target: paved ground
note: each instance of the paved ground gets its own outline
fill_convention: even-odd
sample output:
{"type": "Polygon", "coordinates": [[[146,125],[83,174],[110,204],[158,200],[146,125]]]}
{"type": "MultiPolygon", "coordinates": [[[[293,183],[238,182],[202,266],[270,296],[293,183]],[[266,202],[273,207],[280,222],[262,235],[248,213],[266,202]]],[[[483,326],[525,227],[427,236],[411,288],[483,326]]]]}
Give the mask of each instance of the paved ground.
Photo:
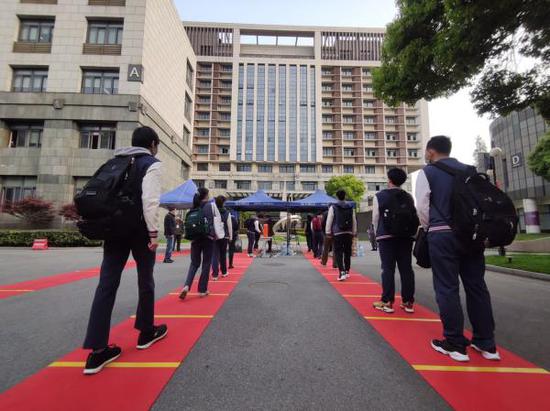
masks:
{"type": "MultiPolygon", "coordinates": [[[[446,409],[447,405],[332,288],[302,257],[287,259],[257,259],[161,395],[155,409],[402,409],[446,409]]],[[[0,300],[3,326],[0,330],[0,391],[5,390],[81,344],[97,279],[88,279],[33,293],[0,300]]],[[[546,353],[550,342],[550,308],[547,302],[550,295],[550,283],[490,273],[487,277],[493,295],[499,344],[549,370],[550,358],[546,353]]],[[[99,249],[49,250],[40,254],[25,250],[0,250],[0,285],[98,265],[101,257],[99,249]]],[[[121,322],[135,311],[137,292],[134,269],[124,274],[112,322],[121,322]]],[[[182,257],[173,265],[158,264],[156,278],[158,298],[181,284],[188,264],[188,257],[182,257]]],[[[429,271],[417,270],[417,297],[421,304],[436,310],[429,271]]],[[[364,258],[354,259],[354,268],[376,278],[379,271],[376,254],[370,253],[364,258]]]]}

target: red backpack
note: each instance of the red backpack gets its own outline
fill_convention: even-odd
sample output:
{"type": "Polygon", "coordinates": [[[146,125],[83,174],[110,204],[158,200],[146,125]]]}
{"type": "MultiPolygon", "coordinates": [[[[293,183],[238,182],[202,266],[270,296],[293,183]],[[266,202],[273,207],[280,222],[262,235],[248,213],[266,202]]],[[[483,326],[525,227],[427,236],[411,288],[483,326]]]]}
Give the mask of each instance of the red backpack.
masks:
{"type": "Polygon", "coordinates": [[[322,223],[320,218],[316,216],[316,217],[313,218],[312,222],[312,226],[314,231],[322,231],[322,223]]]}

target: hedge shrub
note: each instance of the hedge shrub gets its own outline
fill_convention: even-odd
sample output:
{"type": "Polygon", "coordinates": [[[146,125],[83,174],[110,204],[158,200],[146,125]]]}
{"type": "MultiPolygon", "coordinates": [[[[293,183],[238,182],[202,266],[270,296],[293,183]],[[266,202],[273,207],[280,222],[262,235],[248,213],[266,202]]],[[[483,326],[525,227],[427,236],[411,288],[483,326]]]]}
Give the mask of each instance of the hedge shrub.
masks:
{"type": "Polygon", "coordinates": [[[48,239],[48,245],[54,247],[92,247],[99,246],[103,243],[99,241],[91,241],[84,237],[77,231],[42,230],[0,230],[0,247],[31,247],[33,243],[34,239],[48,239]]]}

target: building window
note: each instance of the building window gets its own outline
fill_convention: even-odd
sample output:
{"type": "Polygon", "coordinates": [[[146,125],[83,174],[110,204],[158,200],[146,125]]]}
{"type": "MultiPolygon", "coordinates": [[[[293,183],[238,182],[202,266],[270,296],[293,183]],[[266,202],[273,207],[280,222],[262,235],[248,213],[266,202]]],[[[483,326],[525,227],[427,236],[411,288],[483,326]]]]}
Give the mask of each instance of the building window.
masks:
{"type": "Polygon", "coordinates": [[[347,131],[343,133],[343,136],[345,140],[354,140],[355,138],[355,133],[353,132],[347,132],[347,131]]]}
{"type": "Polygon", "coordinates": [[[300,164],[300,172],[303,173],[315,173],[316,169],[315,165],[307,165],[302,164],[301,166],[300,164]]]}
{"type": "Polygon", "coordinates": [[[202,137],[209,137],[210,133],[210,130],[207,128],[198,128],[197,131],[197,136],[202,137]]]}
{"type": "Polygon", "coordinates": [[[373,87],[370,85],[368,85],[363,87],[363,91],[366,93],[372,93],[373,91],[373,87]]]}
{"type": "Polygon", "coordinates": [[[217,189],[227,189],[227,180],[214,180],[214,187],[217,189]]]}
{"type": "Polygon", "coordinates": [[[281,173],[294,173],[295,171],[295,166],[291,164],[281,164],[279,167],[280,174],[281,173]]]}
{"type": "Polygon", "coordinates": [[[372,182],[367,183],[367,190],[370,191],[375,191],[377,192],[381,190],[386,188],[386,183],[376,182],[372,182]]]}
{"type": "Polygon", "coordinates": [[[334,138],[333,132],[327,131],[323,131],[323,139],[326,140],[330,140],[334,138]]]}
{"type": "Polygon", "coordinates": [[[317,182],[313,181],[306,181],[302,182],[302,189],[305,191],[315,191],[317,188],[317,182]]]}
{"type": "Polygon", "coordinates": [[[241,180],[235,182],[236,184],[236,188],[239,190],[251,190],[251,181],[249,180],[241,180]]]}
{"type": "Polygon", "coordinates": [[[192,105],[192,101],[189,95],[186,92],[185,96],[185,100],[184,113],[186,119],[190,122],[191,120],[192,105]]]}
{"type": "Polygon", "coordinates": [[[47,88],[48,69],[35,69],[13,68],[13,78],[12,91],[17,92],[45,92],[47,88]]]}
{"type": "Polygon", "coordinates": [[[331,147],[324,147],[323,150],[323,156],[328,157],[334,156],[334,149],[331,147]]]}
{"type": "Polygon", "coordinates": [[[193,180],[197,187],[200,188],[204,188],[205,186],[205,180],[193,180]]]}
{"type": "Polygon", "coordinates": [[[368,100],[364,100],[363,105],[364,108],[374,108],[375,106],[374,101],[368,100]]]}
{"type": "Polygon", "coordinates": [[[113,125],[89,124],[80,126],[80,148],[87,149],[101,149],[114,150],[116,143],[116,127],[113,125]]]}
{"type": "Polygon", "coordinates": [[[230,105],[232,100],[231,101],[231,97],[225,96],[224,96],[220,98],[220,104],[225,105],[230,105]]]}
{"type": "Polygon", "coordinates": [[[343,123],[345,123],[349,124],[354,122],[354,117],[352,116],[343,116],[343,123]]]}
{"type": "Polygon", "coordinates": [[[367,124],[374,124],[375,122],[375,118],[371,116],[365,116],[364,119],[364,123],[367,124]]]}
{"type": "Polygon", "coordinates": [[[376,170],[375,166],[365,166],[365,173],[368,174],[375,174],[376,172],[376,170]]]}
{"type": "Polygon", "coordinates": [[[408,152],[408,156],[412,158],[418,158],[418,150],[416,149],[409,149],[408,152]]]}
{"type": "Polygon", "coordinates": [[[208,112],[197,112],[195,119],[197,120],[204,121],[209,121],[210,117],[210,113],[208,112]]]}
{"type": "Polygon", "coordinates": [[[219,113],[219,120],[222,121],[229,122],[231,119],[231,114],[229,113],[219,113]]]}
{"type": "Polygon", "coordinates": [[[418,141],[417,134],[415,133],[408,133],[407,136],[407,140],[413,142],[414,142],[418,141]]]}
{"type": "Polygon", "coordinates": [[[258,172],[261,173],[272,173],[273,169],[272,165],[268,164],[262,164],[258,165],[258,172]]]}
{"type": "Polygon", "coordinates": [[[351,100],[343,100],[342,104],[344,108],[345,107],[353,107],[353,101],[351,100]]]}
{"type": "Polygon", "coordinates": [[[386,140],[389,141],[397,141],[397,135],[394,133],[387,133],[386,136],[386,140]]]}
{"type": "Polygon", "coordinates": [[[208,171],[208,163],[197,163],[197,171],[208,171]]]}
{"type": "Polygon", "coordinates": [[[110,70],[106,71],[102,70],[91,70],[83,69],[82,93],[87,94],[118,94],[119,76],[119,70],[110,70]]]}
{"type": "Polygon", "coordinates": [[[397,156],[397,150],[388,149],[386,152],[387,152],[387,157],[392,158],[396,158],[397,156]]]}
{"type": "Polygon", "coordinates": [[[190,131],[184,125],[183,132],[183,141],[184,145],[188,145],[190,140],[190,131]]]}
{"type": "Polygon", "coordinates": [[[20,147],[37,148],[41,147],[41,141],[43,129],[43,124],[36,123],[34,124],[15,124],[10,126],[10,134],[9,147],[12,148],[20,147]]]}
{"type": "Polygon", "coordinates": [[[35,196],[37,179],[34,177],[5,177],[0,179],[1,184],[2,182],[2,188],[0,200],[0,205],[4,205],[20,201],[26,198],[30,198],[35,196]]]}
{"type": "Polygon", "coordinates": [[[228,146],[219,146],[219,154],[226,155],[228,155],[230,150],[230,147],[228,146]]]}
{"type": "Polygon", "coordinates": [[[202,96],[198,98],[197,101],[198,104],[202,104],[209,105],[211,100],[210,101],[210,97],[206,97],[202,96]]]}
{"type": "Polygon", "coordinates": [[[370,69],[368,68],[363,68],[362,70],[362,74],[365,76],[369,76],[371,73],[370,69]]]}
{"type": "Polygon", "coordinates": [[[330,174],[333,173],[333,166],[331,165],[323,165],[322,168],[322,173],[326,174],[330,174]]]}
{"type": "Polygon", "coordinates": [[[325,123],[332,123],[333,121],[333,116],[331,115],[323,115],[322,118],[322,122],[325,123]]]}
{"type": "Polygon", "coordinates": [[[211,81],[206,80],[205,82],[204,80],[199,82],[199,88],[206,88],[210,89],[211,87],[211,81]]]}
{"type": "Polygon", "coordinates": [[[197,150],[197,153],[200,154],[208,154],[208,145],[198,145],[196,146],[197,150]]]}
{"type": "Polygon", "coordinates": [[[247,163],[243,164],[237,164],[237,172],[252,172],[252,165],[247,163]]]}
{"type": "Polygon", "coordinates": [[[322,87],[322,91],[328,92],[332,92],[333,91],[333,87],[332,86],[327,84],[323,84],[322,87]]]}
{"type": "Polygon", "coordinates": [[[333,107],[333,101],[331,100],[323,99],[322,102],[322,107],[328,108],[333,107]]]}
{"type": "Polygon", "coordinates": [[[344,157],[351,157],[355,156],[355,149],[349,148],[344,148],[343,153],[344,153],[344,157]]]}
{"type": "Polygon", "coordinates": [[[364,135],[364,139],[367,140],[375,140],[376,136],[375,133],[371,132],[365,132],[364,135]]]}
{"type": "Polygon", "coordinates": [[[394,117],[386,117],[385,120],[386,124],[395,124],[396,122],[396,118],[394,117]]]}
{"type": "Polygon", "coordinates": [[[365,150],[365,155],[368,157],[376,157],[377,155],[377,151],[373,149],[369,149],[365,150]]]}
{"type": "Polygon", "coordinates": [[[344,165],[344,173],[347,174],[353,174],[354,172],[354,166],[346,165],[344,165]]]}
{"type": "Polygon", "coordinates": [[[230,172],[231,170],[231,164],[229,163],[219,163],[219,171],[222,172],[230,172]]]}
{"type": "Polygon", "coordinates": [[[343,84],[342,87],[342,91],[345,92],[352,92],[353,90],[353,86],[350,84],[343,84]]]}
{"type": "Polygon", "coordinates": [[[194,72],[193,68],[189,61],[187,61],[186,78],[186,82],[188,86],[191,90],[193,90],[194,72]]]}
{"type": "Polygon", "coordinates": [[[271,182],[273,181],[258,181],[258,189],[265,190],[272,190],[273,183],[271,182]]]}
{"type": "Polygon", "coordinates": [[[295,181],[287,181],[286,184],[286,190],[289,191],[295,191],[295,187],[296,187],[295,181]]]}
{"type": "Polygon", "coordinates": [[[20,18],[20,29],[18,39],[18,41],[36,43],[52,43],[55,20],[53,19],[20,18]]]}
{"type": "Polygon", "coordinates": [[[406,120],[407,125],[414,125],[418,124],[416,122],[416,118],[414,117],[407,117],[406,120]]]}
{"type": "Polygon", "coordinates": [[[342,68],[341,72],[342,74],[342,76],[352,76],[352,69],[350,68],[342,68]]]}
{"type": "Polygon", "coordinates": [[[118,45],[122,44],[123,22],[118,20],[108,21],[96,21],[90,20],[88,24],[87,44],[110,45],[118,45]]]}
{"type": "Polygon", "coordinates": [[[219,132],[219,136],[225,138],[229,138],[230,136],[230,129],[220,129],[219,132]]]}

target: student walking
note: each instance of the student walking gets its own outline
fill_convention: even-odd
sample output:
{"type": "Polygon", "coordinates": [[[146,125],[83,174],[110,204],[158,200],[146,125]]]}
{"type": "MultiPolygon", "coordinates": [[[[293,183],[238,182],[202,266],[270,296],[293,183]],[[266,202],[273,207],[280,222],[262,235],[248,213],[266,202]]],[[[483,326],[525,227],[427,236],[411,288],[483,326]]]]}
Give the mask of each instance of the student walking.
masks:
{"type": "Polygon", "coordinates": [[[336,204],[330,206],[327,217],[326,232],[326,236],[333,236],[333,248],[339,273],[338,281],[342,281],[348,278],[351,265],[352,246],[353,238],[357,232],[357,224],[355,212],[353,205],[345,201],[346,197],[346,191],[340,190],[336,193],[338,201],[336,204]]]}
{"type": "Polygon", "coordinates": [[[183,222],[181,218],[176,216],[175,242],[175,248],[177,252],[181,252],[181,242],[184,231],[183,228],[183,222]]]}
{"type": "Polygon", "coordinates": [[[174,262],[171,257],[175,246],[175,242],[176,226],[177,226],[175,214],[175,208],[170,208],[164,219],[164,234],[166,238],[166,248],[165,252],[164,263],[172,263],[174,262]]]}
{"type": "Polygon", "coordinates": [[[272,218],[268,215],[265,220],[264,224],[268,225],[267,226],[267,232],[268,236],[267,243],[267,253],[270,254],[272,253],[273,240],[274,234],[275,234],[273,229],[274,225],[274,222],[272,218]]]}
{"type": "Polygon", "coordinates": [[[179,296],[180,299],[185,299],[192,285],[195,275],[200,267],[201,271],[198,287],[198,292],[201,297],[205,297],[209,294],[208,289],[208,284],[215,239],[224,237],[226,233],[216,233],[215,219],[222,220],[219,211],[214,202],[209,201],[209,190],[201,186],[195,195],[193,201],[193,209],[188,212],[185,225],[186,237],[191,240],[191,262],[185,284],[179,296]]]}
{"type": "Polygon", "coordinates": [[[236,243],[239,238],[239,234],[240,222],[236,216],[231,213],[232,228],[233,234],[228,246],[228,259],[229,265],[228,269],[233,269],[234,267],[233,263],[234,259],[234,255],[236,251],[236,243]]]}
{"type": "Polygon", "coordinates": [[[392,168],[387,172],[388,182],[388,188],[377,193],[373,202],[373,224],[376,229],[376,240],[378,241],[382,266],[382,293],[381,300],[373,303],[374,308],[387,313],[394,313],[395,289],[395,269],[397,264],[401,280],[401,309],[408,313],[414,313],[414,294],[415,290],[414,273],[412,266],[412,255],[413,237],[418,230],[419,222],[413,199],[411,195],[400,188],[406,182],[407,174],[402,169],[392,168]]]}
{"type": "Polygon", "coordinates": [[[306,218],[306,223],[304,231],[306,239],[307,247],[307,252],[311,252],[313,248],[313,246],[311,224],[313,217],[312,215],[308,214],[306,218]]]}
{"type": "MultiPolygon", "coordinates": [[[[83,373],[89,375],[99,373],[105,366],[120,356],[122,351],[117,345],[109,345],[109,335],[112,312],[122,273],[131,251],[137,265],[139,296],[134,327],[140,331],[137,343],[137,349],[146,349],[167,335],[167,325],[154,325],[154,295],[155,285],[153,275],[155,260],[155,252],[158,246],[158,210],[160,199],[161,175],[161,163],[154,157],[157,153],[160,140],[155,131],[147,126],[135,129],[132,136],[132,146],[115,150],[115,161],[131,158],[127,181],[123,191],[131,200],[131,208],[118,210],[115,214],[108,216],[110,223],[108,232],[105,237],[100,275],[91,310],[86,337],[82,348],[92,350],[88,356],[83,373]]],[[[92,178],[89,183],[101,181],[92,178]]],[[[109,167],[108,173],[115,168],[109,167]]]]}
{"type": "Polygon", "coordinates": [[[212,264],[212,276],[215,282],[218,280],[219,271],[221,270],[222,277],[227,277],[228,273],[227,268],[227,253],[228,243],[232,241],[233,231],[231,215],[229,211],[224,208],[224,204],[227,199],[221,195],[216,198],[216,205],[219,211],[224,228],[225,237],[215,240],[212,264]]]}
{"type": "Polygon", "coordinates": [[[368,234],[369,240],[371,244],[371,251],[377,251],[378,247],[378,244],[376,238],[376,230],[374,224],[371,224],[368,229],[368,234]]]}
{"type": "Polygon", "coordinates": [[[258,219],[256,216],[253,216],[246,220],[245,225],[247,230],[248,246],[248,257],[254,257],[253,253],[254,247],[256,240],[256,235],[260,235],[261,231],[258,219]]]}
{"type": "Polygon", "coordinates": [[[311,223],[312,247],[314,258],[320,258],[322,254],[323,248],[323,243],[324,239],[323,232],[322,215],[320,214],[313,217],[311,223]]]}
{"type": "Polygon", "coordinates": [[[418,213],[422,227],[428,231],[427,238],[433,273],[433,282],[443,328],[444,340],[433,339],[431,343],[433,349],[448,356],[457,361],[469,361],[467,346],[471,344],[473,348],[481,353],[484,358],[491,360],[499,360],[500,356],[496,348],[494,333],[495,326],[492,309],[490,294],[484,279],[485,270],[484,249],[476,250],[466,246],[461,242],[452,228],[453,204],[452,199],[454,186],[458,181],[447,171],[466,172],[472,168],[450,157],[452,147],[451,140],[445,136],[434,136],[427,142],[425,156],[428,165],[419,172],[416,184],[416,196],[418,213]],[[473,329],[473,337],[471,341],[464,336],[464,319],[459,292],[459,277],[465,289],[468,316],[473,329]]]}

